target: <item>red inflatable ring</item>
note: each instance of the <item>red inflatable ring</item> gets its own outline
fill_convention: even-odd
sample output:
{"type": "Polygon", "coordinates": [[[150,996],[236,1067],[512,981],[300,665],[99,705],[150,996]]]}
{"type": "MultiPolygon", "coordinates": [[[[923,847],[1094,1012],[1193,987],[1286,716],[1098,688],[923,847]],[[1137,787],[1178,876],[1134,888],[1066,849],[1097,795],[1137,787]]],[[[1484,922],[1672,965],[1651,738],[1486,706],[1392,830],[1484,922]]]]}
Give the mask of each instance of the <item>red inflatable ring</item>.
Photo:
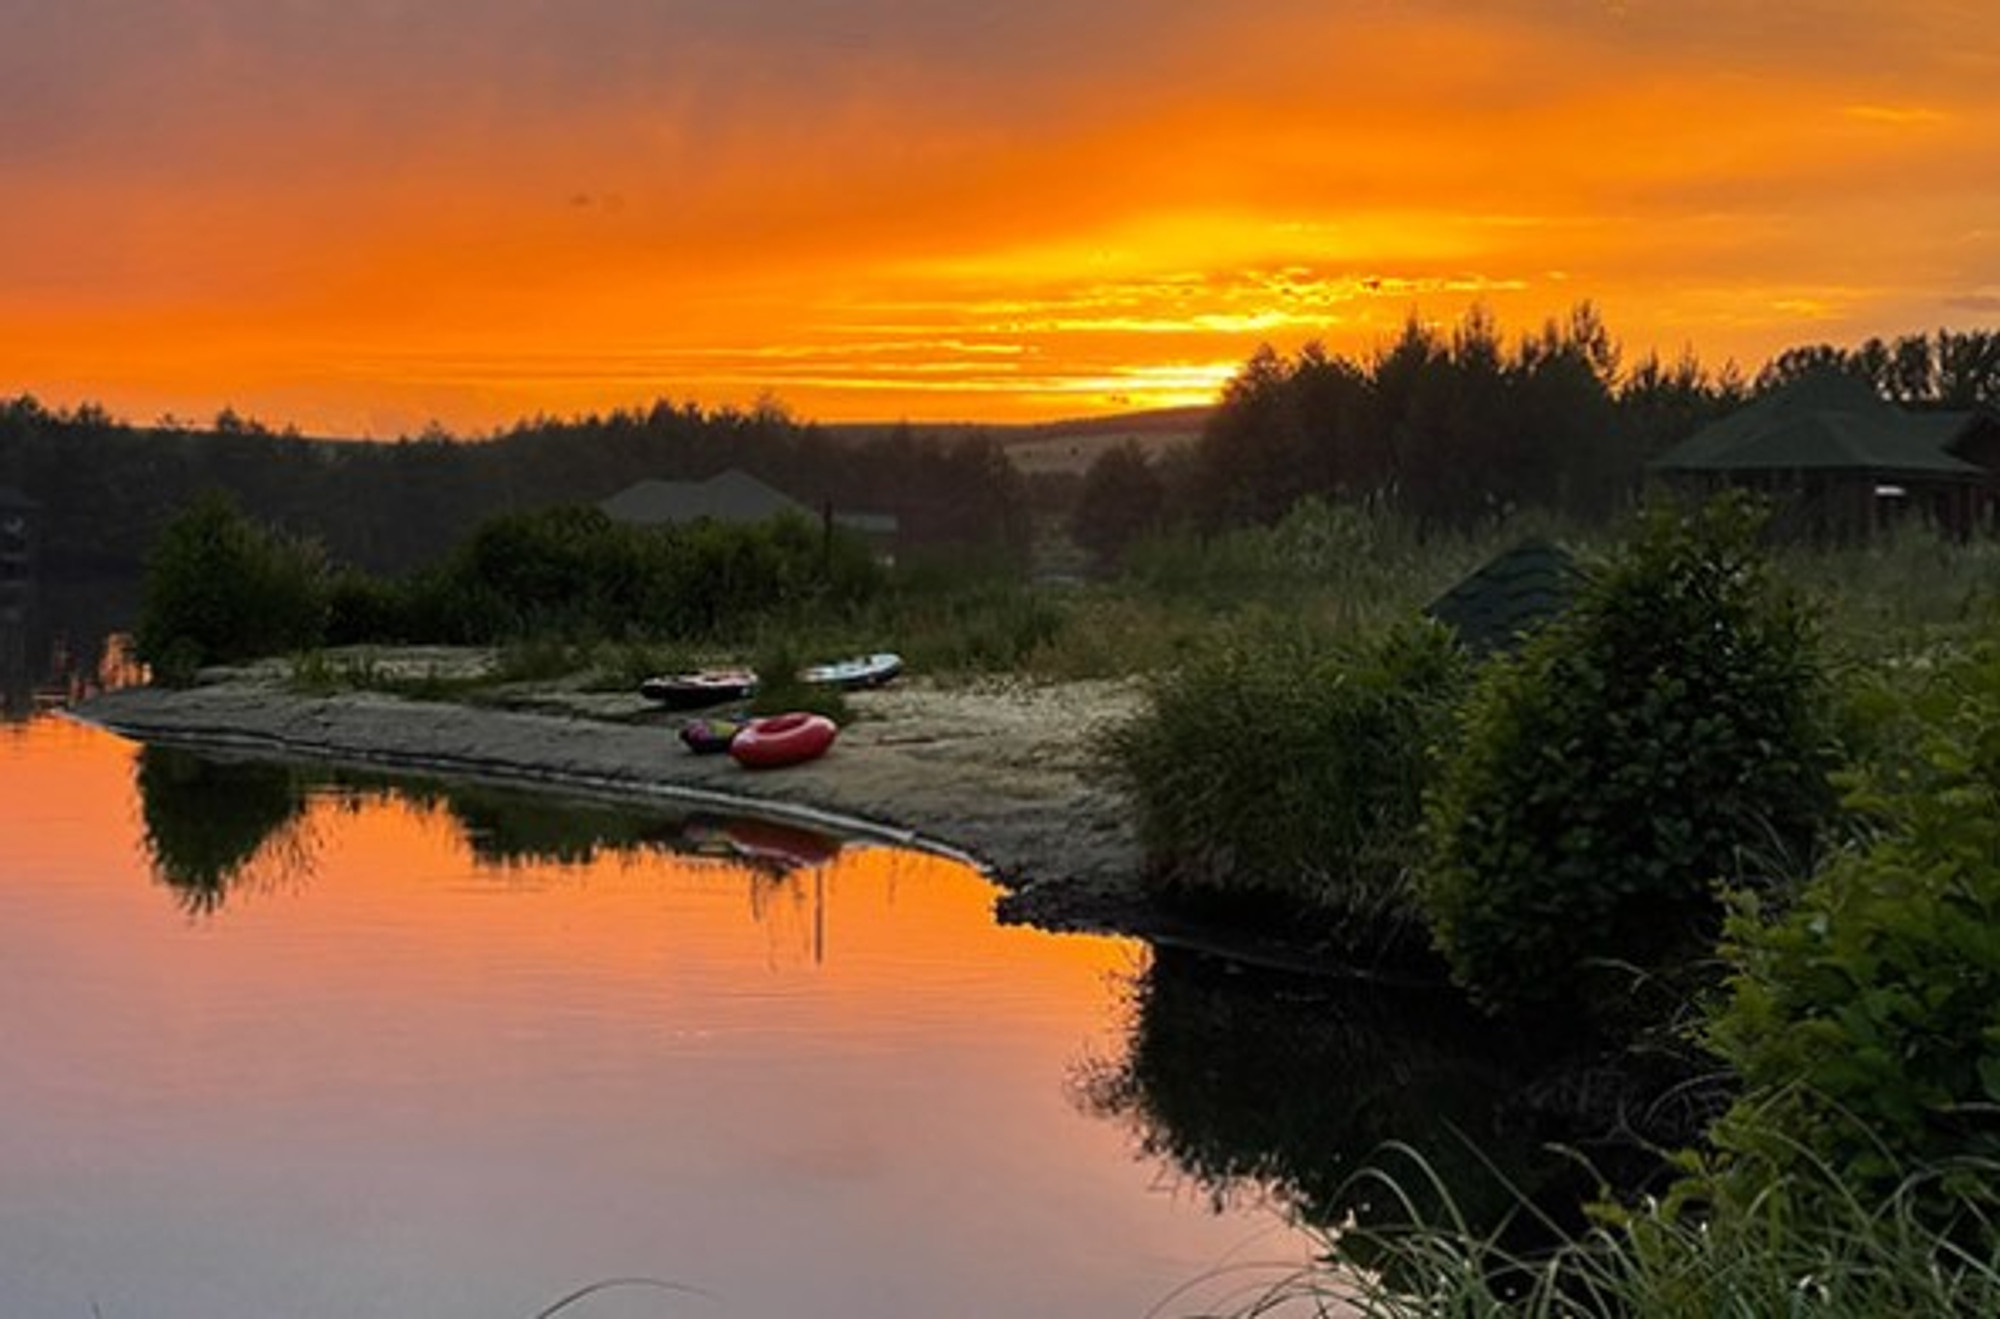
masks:
{"type": "Polygon", "coordinates": [[[729,754],[740,764],[749,768],[772,768],[800,763],[817,757],[830,748],[838,729],[831,719],[821,715],[803,712],[791,712],[753,720],[729,742],[729,754]]]}

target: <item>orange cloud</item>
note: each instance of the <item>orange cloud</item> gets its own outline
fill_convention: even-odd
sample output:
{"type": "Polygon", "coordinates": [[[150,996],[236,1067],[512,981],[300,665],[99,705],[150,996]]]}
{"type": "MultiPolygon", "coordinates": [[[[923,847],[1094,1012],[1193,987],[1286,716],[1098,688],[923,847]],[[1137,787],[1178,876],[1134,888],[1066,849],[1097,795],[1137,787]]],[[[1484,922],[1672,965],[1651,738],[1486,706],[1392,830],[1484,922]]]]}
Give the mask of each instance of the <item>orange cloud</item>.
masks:
{"type": "Polygon", "coordinates": [[[1906,6],[1891,24],[1852,0],[1775,7],[1735,0],[1657,8],[1516,0],[1468,15],[1452,4],[1274,1],[1254,13],[1110,0],[1088,7],[854,7],[808,19],[777,3],[572,7],[561,24],[528,3],[427,6],[421,15],[214,0],[189,21],[94,29],[84,8],[33,14],[0,66],[19,92],[0,113],[0,164],[11,180],[0,229],[0,390],[99,400],[137,417],[235,407],[332,431],[413,429],[432,416],[461,428],[667,398],[746,403],[768,387],[807,416],[1023,417],[1201,396],[1261,341],[1365,352],[1414,309],[1447,320],[1477,301],[1518,329],[1589,297],[1632,346],[1751,360],[1794,342],[1962,323],[2000,278],[2000,248],[1988,228],[2000,92],[1983,16],[1952,0],[1906,6]]]}

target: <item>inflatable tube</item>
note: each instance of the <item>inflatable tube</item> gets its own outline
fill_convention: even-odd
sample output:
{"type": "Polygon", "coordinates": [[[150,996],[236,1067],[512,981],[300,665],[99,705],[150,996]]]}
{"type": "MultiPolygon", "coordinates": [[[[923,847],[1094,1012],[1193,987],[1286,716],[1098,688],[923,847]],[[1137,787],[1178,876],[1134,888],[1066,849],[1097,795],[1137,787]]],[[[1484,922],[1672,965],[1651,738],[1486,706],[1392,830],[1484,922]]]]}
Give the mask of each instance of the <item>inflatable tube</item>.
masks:
{"type": "Polygon", "coordinates": [[[833,743],[838,728],[831,719],[814,713],[792,712],[753,720],[730,741],[729,752],[738,763],[748,768],[774,768],[808,761],[824,753],[833,743]]]}

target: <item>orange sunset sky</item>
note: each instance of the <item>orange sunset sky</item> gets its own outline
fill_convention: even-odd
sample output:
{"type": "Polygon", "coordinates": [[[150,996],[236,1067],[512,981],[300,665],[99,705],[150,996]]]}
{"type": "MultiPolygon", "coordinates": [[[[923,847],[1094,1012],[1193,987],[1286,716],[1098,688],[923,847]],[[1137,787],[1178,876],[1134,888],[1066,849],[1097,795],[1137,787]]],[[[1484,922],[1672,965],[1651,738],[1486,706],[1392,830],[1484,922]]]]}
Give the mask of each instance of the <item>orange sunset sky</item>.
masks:
{"type": "Polygon", "coordinates": [[[1446,323],[1483,304],[1512,335],[1589,298],[1628,349],[1755,366],[1787,345],[2000,324],[2000,29],[1991,0],[1489,0],[1008,0],[0,0],[0,395],[28,392],[57,407],[93,401],[134,422],[236,410],[317,433],[395,436],[435,419],[464,434],[523,417],[677,401],[748,406],[767,393],[808,419],[1028,420],[1206,400],[1260,342],[1366,355],[1413,313],[1446,323]]]}

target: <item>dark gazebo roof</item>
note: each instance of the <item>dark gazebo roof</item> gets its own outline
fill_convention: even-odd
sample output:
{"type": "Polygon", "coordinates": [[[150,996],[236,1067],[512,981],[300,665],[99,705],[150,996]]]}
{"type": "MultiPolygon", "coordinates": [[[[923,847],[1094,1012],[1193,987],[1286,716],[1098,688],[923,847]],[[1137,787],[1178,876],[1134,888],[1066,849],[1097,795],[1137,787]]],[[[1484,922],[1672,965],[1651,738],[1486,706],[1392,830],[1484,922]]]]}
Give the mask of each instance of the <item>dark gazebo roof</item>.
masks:
{"type": "Polygon", "coordinates": [[[1708,426],[1648,464],[1653,471],[1668,474],[1817,470],[1863,472],[1877,475],[1966,480],[1986,477],[1987,470],[1949,451],[1974,420],[1971,413],[1911,413],[1882,401],[1866,383],[1840,373],[1814,373],[1764,396],[1708,426]]]}
{"type": "Polygon", "coordinates": [[[1565,611],[1579,587],[1579,572],[1571,556],[1553,542],[1531,538],[1492,559],[1426,606],[1425,613],[1452,628],[1467,647],[1482,654],[1513,649],[1525,635],[1565,611]]]}

